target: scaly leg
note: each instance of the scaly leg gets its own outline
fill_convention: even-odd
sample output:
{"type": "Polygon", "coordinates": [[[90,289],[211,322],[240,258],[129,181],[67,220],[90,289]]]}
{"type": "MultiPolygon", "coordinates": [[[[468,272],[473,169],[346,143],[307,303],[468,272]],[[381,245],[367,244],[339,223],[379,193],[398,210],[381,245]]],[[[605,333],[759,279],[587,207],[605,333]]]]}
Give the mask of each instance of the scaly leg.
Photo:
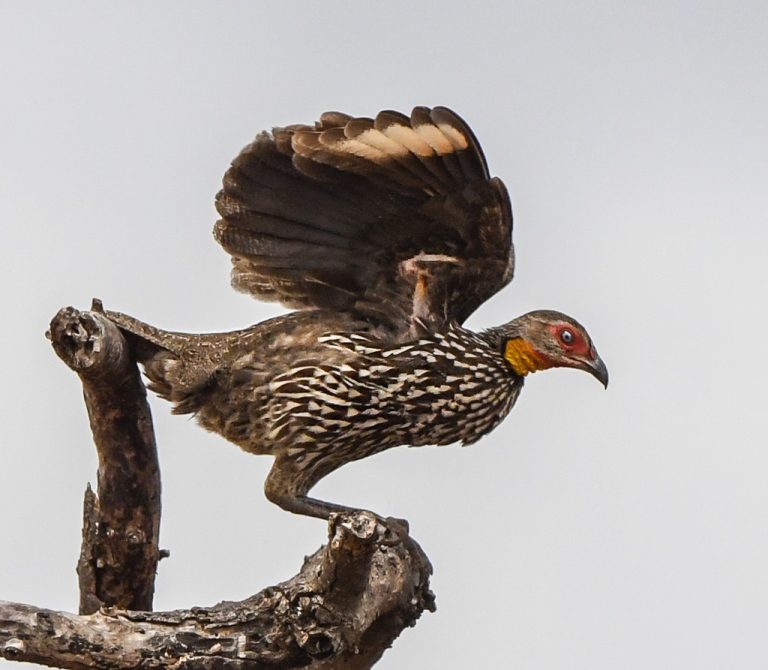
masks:
{"type": "MultiPolygon", "coordinates": [[[[325,519],[329,519],[330,515],[336,513],[347,513],[361,510],[338,504],[326,502],[306,495],[310,488],[323,476],[332,470],[326,469],[313,471],[313,477],[306,477],[307,473],[297,469],[295,461],[278,456],[265,482],[265,494],[268,499],[287,511],[303,515],[325,519]]],[[[408,536],[409,526],[406,520],[390,517],[384,518],[375,513],[371,512],[386,527],[392,530],[396,536],[403,538],[408,536]]]]}

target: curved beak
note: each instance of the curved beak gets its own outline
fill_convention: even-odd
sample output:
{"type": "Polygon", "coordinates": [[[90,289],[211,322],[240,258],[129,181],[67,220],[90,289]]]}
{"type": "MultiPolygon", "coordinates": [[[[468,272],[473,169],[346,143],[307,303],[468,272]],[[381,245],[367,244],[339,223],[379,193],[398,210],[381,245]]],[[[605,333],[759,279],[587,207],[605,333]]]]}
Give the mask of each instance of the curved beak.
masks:
{"type": "Polygon", "coordinates": [[[607,389],[609,378],[609,374],[606,366],[598,354],[594,360],[589,362],[587,365],[586,371],[593,375],[597,380],[601,382],[606,389],[607,389]]]}

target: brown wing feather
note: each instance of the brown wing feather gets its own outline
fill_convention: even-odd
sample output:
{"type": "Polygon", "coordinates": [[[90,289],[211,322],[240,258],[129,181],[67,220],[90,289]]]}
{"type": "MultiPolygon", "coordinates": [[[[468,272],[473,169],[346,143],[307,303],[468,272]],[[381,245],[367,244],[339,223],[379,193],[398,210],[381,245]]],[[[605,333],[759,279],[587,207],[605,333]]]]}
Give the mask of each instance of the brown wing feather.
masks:
{"type": "Polygon", "coordinates": [[[233,286],[264,299],[277,300],[296,308],[316,307],[351,312],[401,333],[410,328],[414,318],[434,323],[461,321],[513,278],[512,210],[506,189],[499,179],[491,178],[479,143],[466,123],[446,107],[416,107],[410,117],[393,111],[382,111],[375,119],[355,118],[336,112],[325,113],[314,126],[294,125],[263,133],[240,153],[225,176],[215,204],[221,216],[215,227],[215,237],[233,257],[233,286]]]}

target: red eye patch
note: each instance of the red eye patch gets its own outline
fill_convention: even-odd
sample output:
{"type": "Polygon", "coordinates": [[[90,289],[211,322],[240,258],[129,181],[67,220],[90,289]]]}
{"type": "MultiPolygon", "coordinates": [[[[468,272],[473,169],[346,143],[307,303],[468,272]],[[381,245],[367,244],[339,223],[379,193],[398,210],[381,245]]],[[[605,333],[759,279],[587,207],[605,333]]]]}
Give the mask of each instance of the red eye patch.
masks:
{"type": "Polygon", "coordinates": [[[562,348],[567,352],[583,356],[588,356],[593,349],[579,330],[569,324],[562,323],[550,326],[550,330],[553,335],[562,348]]]}

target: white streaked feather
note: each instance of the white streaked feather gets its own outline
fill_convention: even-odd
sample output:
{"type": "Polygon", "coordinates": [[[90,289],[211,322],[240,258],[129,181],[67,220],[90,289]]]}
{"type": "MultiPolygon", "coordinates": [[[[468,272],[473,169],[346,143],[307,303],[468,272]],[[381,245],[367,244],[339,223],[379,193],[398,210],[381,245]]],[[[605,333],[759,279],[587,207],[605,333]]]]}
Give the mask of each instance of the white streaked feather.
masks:
{"type": "Polygon", "coordinates": [[[412,128],[400,125],[393,124],[381,131],[385,135],[392,140],[398,143],[415,155],[424,158],[432,157],[434,152],[429,144],[416,133],[412,128]]]}
{"type": "Polygon", "coordinates": [[[381,151],[389,155],[400,157],[407,155],[409,152],[406,147],[390,138],[380,131],[374,128],[369,128],[355,137],[356,140],[381,151]]]}
{"type": "Polygon", "coordinates": [[[423,124],[415,128],[416,133],[428,143],[435,151],[439,155],[444,155],[454,153],[454,146],[442,132],[435,126],[431,124],[423,124]]]}
{"type": "Polygon", "coordinates": [[[390,158],[386,152],[367,144],[354,139],[344,139],[330,146],[334,150],[355,155],[374,162],[382,162],[390,158]]]}
{"type": "Polygon", "coordinates": [[[442,133],[447,137],[455,149],[464,150],[468,148],[469,144],[465,136],[456,128],[446,123],[442,123],[437,126],[442,133]]]}

